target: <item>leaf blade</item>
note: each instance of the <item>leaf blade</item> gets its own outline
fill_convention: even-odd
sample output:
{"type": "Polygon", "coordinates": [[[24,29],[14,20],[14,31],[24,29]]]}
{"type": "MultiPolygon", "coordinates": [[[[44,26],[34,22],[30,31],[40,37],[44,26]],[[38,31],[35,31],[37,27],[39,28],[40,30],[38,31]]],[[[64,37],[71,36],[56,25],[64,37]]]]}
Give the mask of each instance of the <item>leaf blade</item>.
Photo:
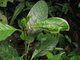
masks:
{"type": "Polygon", "coordinates": [[[59,35],[55,36],[55,35],[48,34],[44,37],[47,37],[46,40],[41,43],[35,50],[31,58],[32,59],[36,57],[42,56],[46,54],[48,50],[49,51],[53,50],[53,48],[55,48],[59,40],[59,35]]]}
{"type": "Polygon", "coordinates": [[[28,16],[32,16],[31,17],[27,24],[27,28],[28,30],[30,26],[31,29],[34,24],[36,22],[40,20],[44,20],[47,19],[48,15],[48,8],[47,4],[43,1],[38,1],[32,8],[29,13],[28,16]]]}
{"type": "Polygon", "coordinates": [[[6,24],[4,24],[0,23],[0,33],[1,37],[0,35],[0,41],[4,40],[8,37],[14,32],[18,29],[16,29],[6,24]]]}
{"type": "Polygon", "coordinates": [[[35,28],[33,29],[42,29],[46,31],[48,31],[52,33],[59,33],[61,31],[69,31],[70,28],[68,22],[65,20],[61,18],[57,17],[53,17],[46,20],[42,21],[39,21],[36,23],[35,24],[33,27],[35,28]]]}
{"type": "Polygon", "coordinates": [[[15,49],[6,42],[2,42],[1,44],[0,42],[0,59],[3,60],[20,60],[20,58],[16,49],[15,49]]]}
{"type": "Polygon", "coordinates": [[[20,2],[22,3],[19,3],[16,7],[13,15],[11,20],[10,25],[13,24],[14,21],[21,11],[23,10],[24,6],[24,2],[20,2]]]}

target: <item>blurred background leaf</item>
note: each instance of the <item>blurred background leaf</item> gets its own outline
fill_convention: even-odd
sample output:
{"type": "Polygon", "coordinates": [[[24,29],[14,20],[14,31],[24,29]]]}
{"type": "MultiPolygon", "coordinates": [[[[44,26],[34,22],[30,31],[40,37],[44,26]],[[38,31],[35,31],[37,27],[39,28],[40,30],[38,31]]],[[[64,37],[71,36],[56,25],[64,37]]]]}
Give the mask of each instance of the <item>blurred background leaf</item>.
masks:
{"type": "Polygon", "coordinates": [[[20,60],[20,58],[16,50],[17,49],[15,49],[8,44],[7,42],[2,42],[4,43],[0,43],[0,58],[2,58],[2,60],[16,60],[20,60]],[[17,58],[18,59],[16,59],[16,58],[17,58]]]}
{"type": "Polygon", "coordinates": [[[0,0],[0,7],[6,7],[7,6],[7,2],[13,2],[15,0],[0,0]]]}

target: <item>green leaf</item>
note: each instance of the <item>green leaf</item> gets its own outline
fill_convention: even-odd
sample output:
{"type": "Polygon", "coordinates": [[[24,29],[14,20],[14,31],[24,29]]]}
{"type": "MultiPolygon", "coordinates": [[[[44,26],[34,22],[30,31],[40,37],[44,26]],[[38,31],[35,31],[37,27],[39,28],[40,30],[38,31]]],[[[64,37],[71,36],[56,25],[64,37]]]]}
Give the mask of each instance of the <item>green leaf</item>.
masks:
{"type": "Polygon", "coordinates": [[[26,27],[26,25],[30,18],[30,16],[27,17],[22,19],[23,20],[18,20],[18,24],[21,29],[25,29],[26,27]]]}
{"type": "Polygon", "coordinates": [[[15,59],[16,57],[19,57],[18,53],[17,52],[16,49],[15,49],[9,45],[8,43],[4,42],[0,44],[0,57],[2,60],[17,60],[15,59]],[[14,58],[14,59],[13,59],[14,58]]]}
{"type": "Polygon", "coordinates": [[[69,59],[72,60],[80,60],[80,56],[78,55],[79,56],[75,55],[77,56],[73,56],[69,59]]]}
{"type": "Polygon", "coordinates": [[[27,34],[24,32],[22,32],[20,36],[21,39],[23,40],[27,39],[27,34]]]}
{"type": "Polygon", "coordinates": [[[53,54],[52,53],[48,51],[46,55],[47,55],[48,59],[49,60],[53,60],[53,54]]]}
{"type": "Polygon", "coordinates": [[[45,31],[47,31],[53,33],[59,33],[61,31],[69,31],[69,27],[70,29],[68,22],[64,19],[57,17],[51,17],[53,18],[48,18],[48,19],[43,21],[39,21],[36,23],[35,24],[33,27],[35,28],[33,29],[41,29],[45,31]]]}
{"type": "Polygon", "coordinates": [[[24,59],[20,59],[20,57],[14,57],[8,60],[22,60],[24,59]]]}
{"type": "Polygon", "coordinates": [[[0,41],[4,40],[8,37],[14,32],[18,29],[16,29],[6,24],[4,24],[0,23],[0,41]]]}
{"type": "MultiPolygon", "coordinates": [[[[33,59],[34,57],[42,56],[45,55],[47,53],[47,51],[49,51],[49,50],[53,50],[54,47],[56,47],[57,44],[59,40],[59,36],[58,35],[56,36],[57,35],[47,34],[45,37],[43,37],[44,38],[47,37],[46,40],[44,40],[43,42],[41,42],[41,44],[40,43],[36,50],[36,48],[33,54],[31,59],[33,59]]],[[[42,38],[42,37],[41,38],[42,38]]],[[[41,40],[42,41],[42,40],[41,40]]]]}
{"type": "Polygon", "coordinates": [[[31,9],[28,15],[28,16],[32,16],[31,17],[27,24],[27,28],[28,30],[33,28],[33,26],[36,22],[40,20],[44,20],[47,19],[48,15],[48,8],[47,4],[43,1],[38,1],[31,9]]]}
{"type": "Polygon", "coordinates": [[[45,35],[42,33],[40,33],[37,38],[37,40],[42,42],[46,40],[47,38],[46,33],[45,35]]]}
{"type": "Polygon", "coordinates": [[[47,54],[48,60],[62,60],[61,56],[59,55],[54,55],[50,52],[47,52],[47,54]]]}
{"type": "Polygon", "coordinates": [[[11,20],[10,25],[13,24],[14,21],[19,14],[23,9],[25,5],[24,6],[24,2],[22,2],[18,4],[15,9],[13,16],[11,20]]]}
{"type": "Polygon", "coordinates": [[[14,0],[0,0],[0,7],[6,7],[7,6],[7,2],[10,1],[8,2],[13,2],[14,0]]]}

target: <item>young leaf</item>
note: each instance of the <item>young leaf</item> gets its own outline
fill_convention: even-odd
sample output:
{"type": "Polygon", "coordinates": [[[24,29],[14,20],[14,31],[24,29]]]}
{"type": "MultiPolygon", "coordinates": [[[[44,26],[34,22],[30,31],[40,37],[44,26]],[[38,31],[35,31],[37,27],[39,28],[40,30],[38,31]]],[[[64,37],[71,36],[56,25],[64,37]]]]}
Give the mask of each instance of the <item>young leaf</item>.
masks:
{"type": "Polygon", "coordinates": [[[27,29],[29,29],[33,28],[34,23],[35,23],[40,20],[44,20],[47,19],[48,15],[48,8],[47,4],[43,1],[38,1],[31,9],[28,15],[28,16],[32,16],[31,17],[27,24],[27,29]]]}
{"type": "Polygon", "coordinates": [[[42,21],[37,21],[39,22],[35,23],[33,27],[35,28],[33,29],[42,29],[46,31],[48,31],[52,33],[59,33],[61,31],[68,31],[69,29],[69,25],[66,20],[63,19],[58,17],[54,17],[50,18],[46,20],[42,21]]]}
{"type": "Polygon", "coordinates": [[[24,32],[22,32],[20,36],[21,39],[23,40],[27,39],[27,34],[24,32]]]}
{"type": "Polygon", "coordinates": [[[4,24],[0,23],[0,41],[4,40],[8,37],[14,32],[18,29],[16,29],[6,24],[4,24]]]}
{"type": "Polygon", "coordinates": [[[11,20],[10,25],[13,24],[14,21],[21,11],[23,10],[24,6],[24,2],[22,2],[18,4],[15,9],[13,16],[11,20]]]}
{"type": "Polygon", "coordinates": [[[25,29],[26,27],[26,25],[30,18],[30,16],[26,17],[21,20],[18,20],[18,24],[21,29],[25,29]]]}

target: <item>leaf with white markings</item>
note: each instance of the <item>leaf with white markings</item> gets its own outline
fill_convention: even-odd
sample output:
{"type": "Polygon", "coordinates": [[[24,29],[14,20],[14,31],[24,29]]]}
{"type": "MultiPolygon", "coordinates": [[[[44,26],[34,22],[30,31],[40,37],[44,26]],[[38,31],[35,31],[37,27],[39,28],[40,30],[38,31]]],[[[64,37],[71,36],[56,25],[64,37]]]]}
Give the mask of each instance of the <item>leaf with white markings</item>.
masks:
{"type": "Polygon", "coordinates": [[[38,1],[31,9],[28,15],[28,16],[32,16],[31,17],[27,24],[27,29],[32,28],[34,27],[32,27],[37,21],[41,20],[43,20],[47,19],[48,15],[48,8],[47,4],[43,1],[38,1]]]}
{"type": "Polygon", "coordinates": [[[69,27],[70,29],[68,22],[64,19],[57,17],[51,17],[53,18],[48,18],[48,19],[43,21],[39,21],[36,23],[35,24],[33,27],[35,28],[33,29],[42,29],[46,31],[48,31],[52,33],[59,33],[61,31],[69,31],[69,27]]]}

